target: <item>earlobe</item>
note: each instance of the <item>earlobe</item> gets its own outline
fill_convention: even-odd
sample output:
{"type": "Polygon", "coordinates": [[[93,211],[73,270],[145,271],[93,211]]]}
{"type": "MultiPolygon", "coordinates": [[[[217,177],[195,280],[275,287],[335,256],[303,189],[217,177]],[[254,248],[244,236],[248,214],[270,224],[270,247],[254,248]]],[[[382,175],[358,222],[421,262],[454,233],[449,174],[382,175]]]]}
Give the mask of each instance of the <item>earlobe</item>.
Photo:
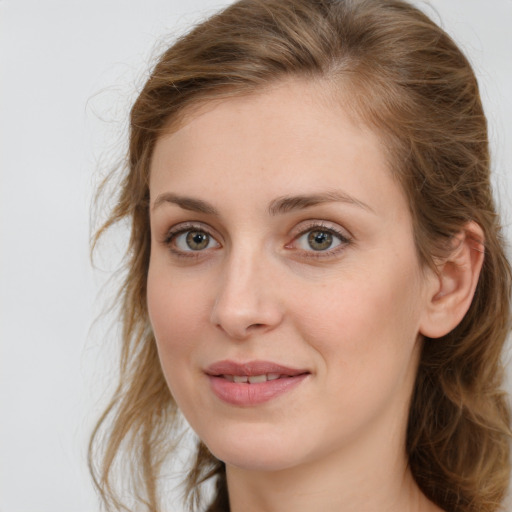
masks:
{"type": "Polygon", "coordinates": [[[447,334],[459,324],[470,307],[476,288],[484,259],[484,236],[481,228],[476,222],[469,222],[453,239],[453,247],[449,255],[442,259],[439,263],[437,273],[431,276],[432,285],[427,296],[427,302],[420,328],[420,333],[429,338],[438,338],[447,334]]]}

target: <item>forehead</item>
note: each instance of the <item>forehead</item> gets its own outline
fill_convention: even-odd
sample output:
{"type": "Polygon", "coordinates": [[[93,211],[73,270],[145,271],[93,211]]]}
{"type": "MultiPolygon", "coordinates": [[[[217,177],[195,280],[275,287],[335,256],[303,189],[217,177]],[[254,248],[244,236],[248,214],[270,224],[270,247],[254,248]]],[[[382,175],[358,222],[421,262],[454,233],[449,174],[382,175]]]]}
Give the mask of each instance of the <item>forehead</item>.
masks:
{"type": "Polygon", "coordinates": [[[385,181],[386,186],[394,185],[383,146],[377,134],[348,113],[336,96],[324,83],[294,80],[278,84],[259,93],[208,102],[190,111],[175,130],[161,136],[157,142],[152,160],[150,186],[152,196],[170,188],[186,194],[208,194],[213,186],[227,186],[251,197],[258,191],[266,190],[269,197],[322,189],[342,188],[365,195],[379,196],[385,181]]]}

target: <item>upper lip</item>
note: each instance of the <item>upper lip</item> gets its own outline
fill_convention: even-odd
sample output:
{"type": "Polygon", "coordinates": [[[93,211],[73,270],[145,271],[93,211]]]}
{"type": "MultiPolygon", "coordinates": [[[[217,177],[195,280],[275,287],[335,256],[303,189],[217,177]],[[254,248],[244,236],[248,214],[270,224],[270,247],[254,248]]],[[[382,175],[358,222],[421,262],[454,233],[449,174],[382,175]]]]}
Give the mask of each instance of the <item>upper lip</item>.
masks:
{"type": "Polygon", "coordinates": [[[228,360],[224,360],[213,363],[205,369],[205,373],[211,376],[231,375],[240,376],[254,376],[272,373],[289,376],[294,376],[309,373],[309,370],[289,367],[269,361],[258,360],[241,363],[228,360]]]}

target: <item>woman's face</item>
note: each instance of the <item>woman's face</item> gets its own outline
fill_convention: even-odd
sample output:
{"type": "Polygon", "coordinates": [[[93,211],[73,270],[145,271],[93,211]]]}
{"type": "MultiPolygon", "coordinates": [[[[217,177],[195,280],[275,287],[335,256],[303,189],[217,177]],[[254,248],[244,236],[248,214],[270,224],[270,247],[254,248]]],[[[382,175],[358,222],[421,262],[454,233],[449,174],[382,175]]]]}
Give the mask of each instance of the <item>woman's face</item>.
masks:
{"type": "Polygon", "coordinates": [[[392,176],[377,136],[366,128],[353,122],[322,85],[290,81],[258,94],[214,102],[193,115],[177,132],[160,137],[154,151],[150,180],[152,241],[147,294],[149,312],[165,377],[177,403],[194,430],[216,456],[230,465],[249,469],[276,470],[336,457],[380,457],[404,443],[408,406],[419,357],[421,327],[431,292],[431,277],[421,269],[414,246],[411,218],[403,192],[392,176]]]}

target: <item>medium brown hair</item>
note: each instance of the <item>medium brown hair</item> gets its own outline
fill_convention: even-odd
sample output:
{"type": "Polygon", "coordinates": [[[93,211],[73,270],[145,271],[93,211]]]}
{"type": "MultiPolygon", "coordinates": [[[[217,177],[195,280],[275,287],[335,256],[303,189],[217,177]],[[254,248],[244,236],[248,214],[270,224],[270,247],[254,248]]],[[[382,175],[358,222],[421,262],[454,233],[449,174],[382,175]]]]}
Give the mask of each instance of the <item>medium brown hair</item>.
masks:
{"type": "MultiPolygon", "coordinates": [[[[406,449],[413,477],[428,498],[449,512],[491,512],[499,510],[509,483],[509,412],[502,388],[503,370],[500,358],[510,325],[511,270],[504,253],[502,234],[491,191],[487,128],[476,79],[469,63],[450,37],[423,13],[402,0],[241,0],[194,28],[161,56],[131,110],[128,164],[122,171],[119,196],[108,220],[96,234],[96,241],[109,227],[126,218],[132,223],[127,253],[127,273],[118,300],[123,325],[120,381],[111,403],[96,427],[90,444],[90,466],[96,484],[106,504],[116,511],[124,509],[111,477],[121,453],[128,454],[135,493],[151,512],[159,511],[157,480],[163,464],[174,447],[177,409],[161,371],[146,306],[146,281],[150,254],[149,199],[148,180],[152,151],[160,134],[198,104],[212,99],[261,91],[264,87],[290,77],[324,81],[341,92],[340,97],[359,119],[375,130],[387,151],[389,165],[408,198],[420,262],[433,268],[449,241],[471,220],[479,224],[485,235],[485,260],[475,295],[467,315],[454,330],[439,340],[425,339],[410,409],[406,449]],[[99,468],[93,463],[98,455],[99,468]]],[[[217,478],[217,494],[209,510],[229,510],[224,466],[199,442],[196,461],[188,476],[188,494],[195,497],[200,483],[211,476],[217,478]]]]}

